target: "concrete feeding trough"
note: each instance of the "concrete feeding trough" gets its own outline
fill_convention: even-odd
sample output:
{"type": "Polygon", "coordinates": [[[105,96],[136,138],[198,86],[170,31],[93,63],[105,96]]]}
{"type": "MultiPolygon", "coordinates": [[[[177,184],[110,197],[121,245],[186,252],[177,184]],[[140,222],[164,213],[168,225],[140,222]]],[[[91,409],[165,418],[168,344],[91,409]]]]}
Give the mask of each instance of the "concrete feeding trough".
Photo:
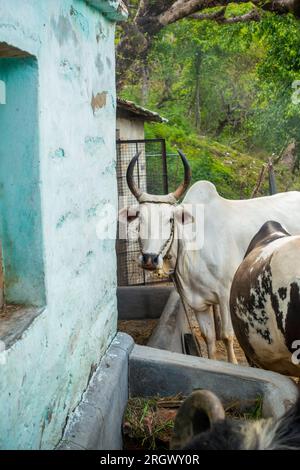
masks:
{"type": "Polygon", "coordinates": [[[262,401],[262,417],[279,417],[296,400],[298,392],[297,387],[291,379],[272,372],[229,364],[157,349],[146,346],[135,345],[131,337],[124,333],[118,333],[109,348],[91,379],[81,401],[69,417],[62,439],[56,449],[73,449],[84,450],[88,449],[105,450],[122,449],[123,445],[122,436],[122,420],[129,396],[136,396],[145,397],[158,395],[163,396],[170,396],[180,393],[187,395],[195,389],[203,388],[211,390],[216,393],[225,404],[231,400],[252,400],[261,397],[262,401]]]}
{"type": "Polygon", "coordinates": [[[209,389],[219,396],[224,405],[234,401],[246,402],[262,398],[262,417],[280,417],[292,403],[296,401],[298,390],[294,382],[289,378],[276,373],[183,354],[176,352],[182,350],[181,330],[185,328],[183,308],[177,293],[170,286],[140,286],[118,288],[119,319],[125,320],[150,319],[161,317],[158,329],[152,333],[148,346],[136,345],[131,337],[125,333],[118,333],[92,376],[79,404],[69,417],[61,440],[56,449],[87,449],[106,450],[123,449],[122,432],[122,421],[129,397],[173,396],[180,393],[186,396],[196,389],[209,389]]]}
{"type": "Polygon", "coordinates": [[[118,304],[119,320],[133,320],[160,319],[156,327],[155,327],[147,345],[151,347],[172,352],[187,353],[186,341],[189,336],[189,328],[183,306],[179,296],[173,286],[164,285],[150,286],[129,287],[118,287],[118,304]]]}
{"type": "Polygon", "coordinates": [[[154,319],[160,318],[165,307],[174,288],[170,285],[159,285],[155,286],[151,285],[147,285],[143,286],[130,286],[118,287],[117,291],[118,309],[118,316],[119,320],[131,320],[154,319]]]}

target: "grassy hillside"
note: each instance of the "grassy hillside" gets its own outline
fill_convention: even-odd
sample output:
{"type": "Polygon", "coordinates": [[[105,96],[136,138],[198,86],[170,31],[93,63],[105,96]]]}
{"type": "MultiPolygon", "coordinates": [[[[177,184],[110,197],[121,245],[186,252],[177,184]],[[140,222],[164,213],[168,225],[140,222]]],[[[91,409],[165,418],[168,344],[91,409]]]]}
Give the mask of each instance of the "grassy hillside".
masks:
{"type": "MultiPolygon", "coordinates": [[[[169,154],[176,153],[177,148],[182,149],[187,156],[192,169],[192,181],[204,180],[208,180],[215,184],[219,193],[224,197],[231,199],[249,198],[258,181],[259,175],[263,165],[268,160],[268,155],[263,153],[252,155],[241,152],[238,150],[220,143],[208,137],[187,133],[180,128],[167,124],[149,124],[146,128],[146,138],[165,138],[167,143],[167,150],[169,154]]],[[[292,176],[290,170],[281,163],[275,165],[276,180],[279,191],[283,191],[295,189],[300,190],[300,184],[299,177],[292,176]]],[[[168,157],[168,166],[170,182],[170,188],[172,191],[182,176],[182,169],[179,163],[179,158],[173,157],[168,157]]],[[[266,176],[259,195],[268,195],[268,179],[266,176]]]]}

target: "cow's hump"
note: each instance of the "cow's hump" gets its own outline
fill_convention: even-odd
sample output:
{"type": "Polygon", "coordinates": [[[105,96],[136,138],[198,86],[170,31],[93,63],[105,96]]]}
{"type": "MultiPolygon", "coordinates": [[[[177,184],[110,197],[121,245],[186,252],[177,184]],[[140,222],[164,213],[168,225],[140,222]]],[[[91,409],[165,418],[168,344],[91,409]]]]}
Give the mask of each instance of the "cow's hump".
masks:
{"type": "Polygon", "coordinates": [[[208,181],[198,181],[190,188],[185,197],[184,200],[185,203],[206,203],[210,202],[215,199],[222,197],[218,193],[216,188],[214,184],[208,181]]]}

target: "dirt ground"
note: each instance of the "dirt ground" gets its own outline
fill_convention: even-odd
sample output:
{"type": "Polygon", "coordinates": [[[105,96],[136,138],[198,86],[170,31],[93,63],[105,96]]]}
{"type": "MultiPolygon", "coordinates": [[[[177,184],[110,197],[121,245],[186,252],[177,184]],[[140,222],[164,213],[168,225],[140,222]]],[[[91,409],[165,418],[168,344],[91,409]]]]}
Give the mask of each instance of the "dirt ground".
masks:
{"type": "MultiPolygon", "coordinates": [[[[145,320],[122,320],[118,322],[118,330],[126,333],[133,337],[136,344],[142,345],[146,345],[152,333],[158,322],[158,319],[149,319],[145,320]]],[[[244,365],[248,365],[247,361],[242,350],[239,345],[235,338],[234,344],[234,348],[237,359],[239,364],[244,365]]],[[[227,357],[225,347],[222,341],[217,341],[217,359],[221,361],[226,361],[227,357]]]]}
{"type": "MultiPolygon", "coordinates": [[[[240,365],[248,366],[248,363],[243,352],[243,351],[239,345],[239,344],[235,337],[234,342],[234,349],[237,360],[240,365]]],[[[222,341],[217,341],[217,359],[223,361],[221,360],[226,361],[227,359],[226,350],[224,345],[222,341]]]]}
{"type": "Polygon", "coordinates": [[[136,344],[142,345],[146,345],[152,333],[158,322],[158,319],[148,319],[146,320],[119,320],[118,325],[118,330],[126,333],[130,335],[134,340],[136,344]]]}

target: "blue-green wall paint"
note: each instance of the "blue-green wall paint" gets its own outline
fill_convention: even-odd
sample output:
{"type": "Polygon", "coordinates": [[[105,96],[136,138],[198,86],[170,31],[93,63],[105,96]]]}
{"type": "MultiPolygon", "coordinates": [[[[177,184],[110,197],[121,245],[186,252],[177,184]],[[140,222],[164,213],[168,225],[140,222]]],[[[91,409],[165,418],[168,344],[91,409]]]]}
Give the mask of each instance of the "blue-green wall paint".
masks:
{"type": "Polygon", "coordinates": [[[4,80],[6,87],[6,105],[0,105],[0,235],[2,242],[4,271],[5,275],[5,298],[7,302],[42,306],[45,302],[44,271],[43,264],[41,210],[39,180],[39,143],[38,106],[38,72],[37,61],[31,57],[24,59],[0,59],[0,80],[4,80]]]}
{"type": "MultiPolygon", "coordinates": [[[[32,183],[39,174],[41,210],[41,235],[37,235],[38,247],[42,237],[42,255],[44,267],[46,302],[44,310],[30,325],[19,340],[5,352],[6,363],[0,363],[0,449],[39,449],[52,448],[58,443],[69,413],[78,403],[87,384],[90,373],[99,362],[116,333],[117,319],[116,286],[116,261],[114,241],[97,238],[97,225],[107,218],[106,214],[109,207],[117,207],[117,183],[115,171],[115,54],[114,40],[115,24],[111,19],[114,15],[108,10],[105,17],[95,8],[80,0],[0,0],[0,40],[29,53],[36,58],[38,66],[37,109],[37,133],[26,153],[40,166],[29,174],[32,183]],[[100,106],[92,106],[93,98],[105,94],[107,101],[100,106]],[[38,145],[38,161],[33,154],[38,145]]],[[[109,222],[111,232],[116,232],[116,217],[112,212],[109,222]]],[[[118,1],[109,1],[110,6],[117,8],[118,1]]],[[[39,208],[35,204],[35,216],[37,221],[39,208]]]]}

